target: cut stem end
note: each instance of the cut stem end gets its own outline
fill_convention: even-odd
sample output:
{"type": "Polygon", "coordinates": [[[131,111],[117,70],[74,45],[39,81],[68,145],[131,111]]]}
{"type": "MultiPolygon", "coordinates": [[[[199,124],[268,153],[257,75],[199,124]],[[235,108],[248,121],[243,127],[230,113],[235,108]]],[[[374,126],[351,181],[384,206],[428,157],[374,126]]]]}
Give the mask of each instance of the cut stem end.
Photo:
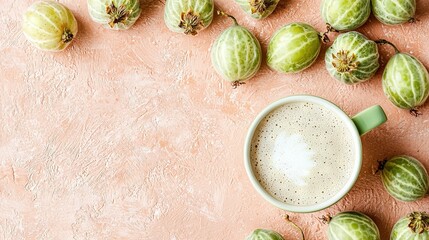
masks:
{"type": "Polygon", "coordinates": [[[65,29],[63,34],[61,38],[61,39],[63,43],[67,43],[72,41],[74,37],[73,33],[68,29],[65,29]]]}
{"type": "Polygon", "coordinates": [[[415,233],[420,234],[426,231],[428,231],[429,233],[429,214],[428,214],[425,212],[414,212],[412,213],[411,213],[407,216],[410,221],[410,222],[408,225],[409,228],[415,233]]]}
{"type": "Polygon", "coordinates": [[[112,0],[112,3],[106,7],[106,13],[110,15],[110,22],[108,23],[111,28],[113,28],[115,24],[122,23],[124,23],[129,17],[132,11],[131,10],[127,11],[126,7],[123,5],[116,7],[112,0]]]}
{"type": "Polygon", "coordinates": [[[188,35],[190,35],[188,34],[195,35],[199,32],[198,31],[204,28],[204,26],[203,22],[198,13],[194,12],[191,8],[188,12],[182,12],[181,15],[181,20],[179,26],[181,28],[185,30],[184,33],[188,35]]]}
{"type": "Polygon", "coordinates": [[[249,1],[251,13],[253,14],[257,14],[261,15],[271,6],[276,2],[273,0],[251,0],[249,1]]]}
{"type": "Polygon", "coordinates": [[[245,82],[237,81],[232,82],[231,84],[233,88],[234,89],[235,89],[241,85],[245,84],[245,82]]]}
{"type": "Polygon", "coordinates": [[[351,53],[347,50],[341,50],[336,53],[337,54],[332,54],[332,64],[335,69],[340,73],[344,73],[348,72],[349,73],[357,69],[359,65],[359,62],[355,60],[357,58],[355,54],[351,53]]]}

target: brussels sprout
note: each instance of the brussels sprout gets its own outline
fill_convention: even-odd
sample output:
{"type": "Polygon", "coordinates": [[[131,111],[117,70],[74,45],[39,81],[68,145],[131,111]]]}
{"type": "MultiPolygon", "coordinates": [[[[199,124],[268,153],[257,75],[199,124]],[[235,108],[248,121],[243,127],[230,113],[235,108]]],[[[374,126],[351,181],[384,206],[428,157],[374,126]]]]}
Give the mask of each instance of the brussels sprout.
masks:
{"type": "Polygon", "coordinates": [[[30,42],[39,49],[49,51],[63,51],[72,41],[75,38],[78,31],[78,27],[77,22],[71,11],[63,5],[57,2],[44,0],[35,2],[24,13],[22,26],[24,34],[29,42],[30,42]]]}
{"type": "Polygon", "coordinates": [[[274,35],[271,39],[268,47],[267,56],[267,64],[272,69],[282,73],[293,73],[302,71],[312,65],[318,57],[321,47],[321,37],[317,31],[311,26],[305,23],[291,23],[282,27],[274,33],[274,35]]]}
{"type": "Polygon", "coordinates": [[[333,44],[326,52],[325,59],[326,67],[331,76],[340,81],[347,84],[355,84],[369,80],[376,72],[379,67],[379,56],[377,44],[373,41],[366,38],[363,34],[353,31],[347,33],[341,34],[336,38],[333,44]]]}
{"type": "Polygon", "coordinates": [[[383,39],[375,41],[380,44],[388,44],[394,47],[396,53],[388,62],[383,73],[382,80],[383,89],[385,94],[394,105],[400,108],[409,109],[412,114],[416,116],[420,113],[416,109],[425,103],[429,95],[429,74],[426,68],[418,59],[411,55],[406,53],[402,53],[391,43],[383,39]]]}
{"type": "Polygon", "coordinates": [[[246,28],[239,25],[234,17],[221,12],[218,13],[229,17],[233,20],[234,24],[222,32],[220,36],[215,41],[211,49],[211,56],[212,64],[219,75],[220,75],[226,80],[231,82],[233,87],[235,88],[251,78],[256,74],[260,67],[262,59],[262,54],[260,44],[254,35],[248,30],[246,28]]]}
{"type": "Polygon", "coordinates": [[[371,5],[370,0],[323,0],[321,9],[323,18],[325,22],[337,30],[343,31],[347,31],[354,30],[359,27],[363,25],[368,19],[370,15],[371,9],[371,5]]]}

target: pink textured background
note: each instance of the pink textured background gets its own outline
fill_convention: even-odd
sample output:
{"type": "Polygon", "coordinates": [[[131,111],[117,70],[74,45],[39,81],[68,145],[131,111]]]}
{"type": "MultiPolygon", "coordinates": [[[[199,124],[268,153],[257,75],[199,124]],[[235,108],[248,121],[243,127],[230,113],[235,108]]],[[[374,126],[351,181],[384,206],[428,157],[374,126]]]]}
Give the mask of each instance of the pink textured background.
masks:
{"type": "MultiPolygon", "coordinates": [[[[371,105],[381,104],[389,117],[388,123],[363,137],[363,167],[359,180],[351,192],[340,202],[327,210],[312,214],[291,214],[293,220],[302,226],[308,239],[324,239],[326,227],[316,218],[326,213],[334,214],[346,210],[359,210],[371,216],[380,228],[383,240],[387,240],[392,226],[399,217],[413,210],[429,210],[429,198],[409,204],[394,201],[384,190],[379,177],[372,174],[376,161],[397,154],[410,154],[419,159],[429,169],[429,104],[420,109],[425,115],[416,118],[392,105],[384,96],[381,86],[382,67],[372,80],[356,86],[346,86],[330,78],[324,67],[324,48],[317,62],[309,69],[299,74],[283,75],[269,70],[265,63],[254,79],[235,90],[219,78],[211,66],[209,50],[214,40],[232,21],[215,15],[213,25],[194,38],[169,32],[163,24],[163,3],[156,0],[143,0],[143,15],[130,31],[118,32],[106,30],[90,20],[85,1],[60,0],[72,10],[79,22],[79,33],[72,46],[62,53],[44,53],[29,45],[20,30],[21,15],[32,0],[0,0],[0,239],[242,239],[256,228],[270,228],[281,232],[288,240],[297,238],[293,230],[282,221],[283,212],[265,202],[252,187],[245,174],[242,153],[244,137],[250,123],[260,110],[273,101],[292,94],[305,93],[324,97],[336,103],[351,115],[371,105]]],[[[250,29],[259,39],[265,52],[270,37],[278,27],[293,21],[305,21],[323,31],[324,25],[319,12],[319,0],[282,0],[273,15],[264,21],[252,20],[231,0],[216,0],[217,6],[236,16],[239,22],[250,29]]],[[[413,54],[429,67],[429,1],[418,0],[417,23],[398,26],[384,26],[372,17],[360,31],[373,39],[386,38],[397,44],[399,49],[413,54]]],[[[390,47],[381,47],[383,67],[393,52],[390,47]]]]}

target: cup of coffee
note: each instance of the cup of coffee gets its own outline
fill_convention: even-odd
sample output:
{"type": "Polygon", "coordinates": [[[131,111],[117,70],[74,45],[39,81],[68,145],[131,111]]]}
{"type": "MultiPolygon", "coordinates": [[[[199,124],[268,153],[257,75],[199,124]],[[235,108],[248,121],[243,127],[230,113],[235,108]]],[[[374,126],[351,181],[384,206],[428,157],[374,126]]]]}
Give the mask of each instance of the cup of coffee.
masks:
{"type": "Polygon", "coordinates": [[[281,209],[293,212],[312,212],[324,209],[334,204],[345,196],[353,186],[357,179],[361,168],[362,160],[362,148],[360,136],[385,122],[387,118],[382,108],[378,105],[370,107],[351,118],[336,105],[324,99],[315,96],[305,95],[296,95],[281,99],[269,105],[258,115],[251,125],[246,138],[244,150],[244,157],[246,172],[253,186],[267,201],[281,209]]]}

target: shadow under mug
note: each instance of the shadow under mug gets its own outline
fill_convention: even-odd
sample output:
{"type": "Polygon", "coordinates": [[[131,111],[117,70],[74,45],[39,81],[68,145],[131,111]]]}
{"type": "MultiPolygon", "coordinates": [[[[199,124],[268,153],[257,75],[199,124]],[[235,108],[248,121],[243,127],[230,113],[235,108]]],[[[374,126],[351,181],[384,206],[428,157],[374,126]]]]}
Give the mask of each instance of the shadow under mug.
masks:
{"type": "Polygon", "coordinates": [[[272,103],[259,113],[249,128],[245,141],[244,152],[244,161],[246,172],[253,186],[263,198],[275,206],[281,209],[292,212],[313,212],[322,210],[334,204],[343,198],[351,189],[355,183],[360,172],[362,161],[362,146],[360,136],[370,131],[380,125],[386,122],[387,118],[382,108],[378,105],[373,106],[366,109],[351,118],[337,106],[329,101],[319,97],[308,95],[295,95],[286,97],[272,103]],[[335,113],[346,125],[350,133],[353,140],[353,146],[355,150],[355,158],[351,174],[348,180],[341,190],[326,201],[318,203],[314,205],[302,206],[288,204],[275,198],[268,193],[258,181],[254,173],[252,166],[250,152],[254,133],[262,119],[277,108],[283,105],[297,102],[307,102],[320,105],[335,113]]]}

